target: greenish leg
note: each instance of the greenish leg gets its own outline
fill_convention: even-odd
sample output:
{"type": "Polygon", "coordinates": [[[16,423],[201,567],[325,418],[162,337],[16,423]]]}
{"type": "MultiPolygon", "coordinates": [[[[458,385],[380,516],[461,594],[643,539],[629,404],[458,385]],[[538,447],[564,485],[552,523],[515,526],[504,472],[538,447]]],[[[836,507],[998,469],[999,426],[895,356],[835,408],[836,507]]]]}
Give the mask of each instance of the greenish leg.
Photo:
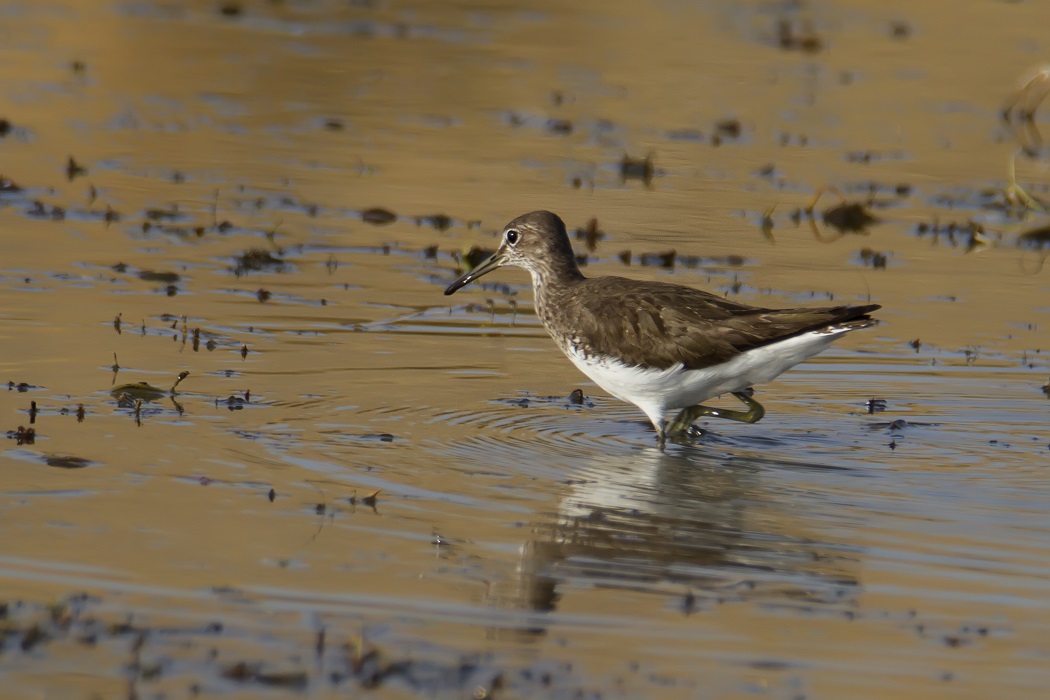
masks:
{"type": "Polygon", "coordinates": [[[682,439],[687,435],[690,427],[699,419],[705,417],[720,418],[749,423],[757,423],[765,414],[765,408],[745,392],[731,392],[734,396],[749,408],[745,411],[723,409],[700,405],[693,406],[682,410],[674,420],[664,429],[665,437],[669,437],[675,441],[682,439]]]}

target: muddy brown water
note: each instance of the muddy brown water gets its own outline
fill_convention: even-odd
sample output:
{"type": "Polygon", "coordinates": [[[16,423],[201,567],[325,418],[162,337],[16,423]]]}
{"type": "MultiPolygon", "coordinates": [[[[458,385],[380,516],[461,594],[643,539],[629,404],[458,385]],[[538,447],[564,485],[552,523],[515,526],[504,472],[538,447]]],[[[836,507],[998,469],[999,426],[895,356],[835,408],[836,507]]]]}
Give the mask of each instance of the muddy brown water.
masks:
{"type": "Polygon", "coordinates": [[[1050,58],[1050,7],[1038,2],[668,3],[185,2],[48,0],[0,8],[0,176],[0,373],[4,442],[0,460],[0,683],[7,698],[413,695],[448,697],[1041,697],[1050,679],[1050,397],[1050,274],[1045,214],[1008,205],[1009,162],[1028,193],[1047,199],[1049,104],[1029,124],[1005,125],[999,111],[1026,74],[1050,58]],[[557,351],[536,322],[524,273],[504,270],[448,299],[441,295],[470,246],[491,247],[504,221],[536,207],[557,210],[574,230],[596,217],[601,233],[584,271],[692,284],[764,305],[880,302],[882,323],[757,390],[769,413],[759,425],[707,424],[698,446],[658,453],[643,415],[592,387],[557,351]],[[864,231],[841,233],[820,218],[839,198],[823,195],[814,226],[800,210],[825,185],[879,218],[864,231]],[[176,395],[119,402],[113,388],[142,381],[166,390],[186,370],[176,395]],[[652,156],[652,178],[622,177],[622,159],[652,156]],[[396,215],[384,226],[364,220],[373,207],[396,215]],[[674,267],[649,264],[673,249],[674,267]]]}

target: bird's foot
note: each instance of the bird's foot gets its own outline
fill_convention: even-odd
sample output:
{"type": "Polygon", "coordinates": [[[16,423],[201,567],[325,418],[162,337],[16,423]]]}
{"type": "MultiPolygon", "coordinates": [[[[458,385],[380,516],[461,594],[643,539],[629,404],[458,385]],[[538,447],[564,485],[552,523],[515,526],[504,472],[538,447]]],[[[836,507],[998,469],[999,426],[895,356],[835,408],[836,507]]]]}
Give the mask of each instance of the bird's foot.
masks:
{"type": "Polygon", "coordinates": [[[717,408],[701,405],[694,406],[683,409],[678,415],[664,430],[666,437],[677,443],[681,438],[695,439],[696,435],[691,432],[699,430],[693,425],[698,419],[705,417],[720,418],[748,423],[757,423],[765,414],[765,408],[745,392],[731,392],[734,396],[748,407],[746,411],[717,408]]]}

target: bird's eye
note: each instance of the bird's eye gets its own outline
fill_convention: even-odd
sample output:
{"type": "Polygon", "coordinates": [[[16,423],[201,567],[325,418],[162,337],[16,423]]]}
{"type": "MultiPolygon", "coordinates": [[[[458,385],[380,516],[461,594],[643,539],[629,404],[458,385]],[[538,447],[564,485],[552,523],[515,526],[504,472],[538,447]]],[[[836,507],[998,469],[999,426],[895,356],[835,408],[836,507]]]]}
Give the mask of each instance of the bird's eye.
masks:
{"type": "Polygon", "coordinates": [[[515,229],[511,229],[506,232],[505,237],[508,244],[512,246],[516,245],[520,238],[519,232],[515,229]]]}

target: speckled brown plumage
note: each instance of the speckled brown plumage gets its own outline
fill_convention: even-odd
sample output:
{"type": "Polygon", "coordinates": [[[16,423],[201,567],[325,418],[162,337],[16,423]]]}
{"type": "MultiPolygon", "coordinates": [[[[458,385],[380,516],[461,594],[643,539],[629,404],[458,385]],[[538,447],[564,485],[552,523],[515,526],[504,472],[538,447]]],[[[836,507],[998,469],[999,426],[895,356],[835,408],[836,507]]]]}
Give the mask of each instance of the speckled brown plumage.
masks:
{"type": "Polygon", "coordinates": [[[663,368],[680,363],[687,369],[700,369],[723,362],[744,351],[804,333],[834,326],[863,327],[872,323],[869,313],[881,307],[875,305],[780,309],[753,307],[683,286],[657,282],[644,282],[618,277],[579,278],[563,285],[543,284],[537,296],[537,308],[541,318],[558,319],[547,328],[559,343],[574,345],[586,354],[612,356],[631,366],[663,368]]]}
{"type": "Polygon", "coordinates": [[[668,440],[686,440],[691,424],[700,417],[717,417],[752,423],[763,418],[766,410],[745,391],[752,384],[767,382],[823,350],[847,332],[877,323],[869,314],[881,307],[872,305],[776,309],[749,306],[685,286],[615,277],[587,278],[579,270],[563,221],[551,212],[537,211],[516,218],[503,229],[499,250],[446,288],[446,296],[499,267],[516,265],[532,275],[537,313],[544,326],[573,364],[610,394],[639,406],[651,420],[657,432],[660,450],[668,440]],[[746,412],[703,406],[703,400],[729,392],[747,406],[746,412]]]}
{"type": "Polygon", "coordinates": [[[831,326],[862,328],[875,322],[867,315],[881,307],[874,305],[779,309],[754,307],[681,285],[616,277],[585,278],[578,268],[563,221],[550,211],[537,211],[513,219],[506,228],[522,232],[515,253],[529,259],[535,289],[537,314],[560,346],[574,347],[586,354],[616,357],[629,366],[664,368],[680,363],[687,369],[699,369],[719,364],[746,350],[831,326]]]}

